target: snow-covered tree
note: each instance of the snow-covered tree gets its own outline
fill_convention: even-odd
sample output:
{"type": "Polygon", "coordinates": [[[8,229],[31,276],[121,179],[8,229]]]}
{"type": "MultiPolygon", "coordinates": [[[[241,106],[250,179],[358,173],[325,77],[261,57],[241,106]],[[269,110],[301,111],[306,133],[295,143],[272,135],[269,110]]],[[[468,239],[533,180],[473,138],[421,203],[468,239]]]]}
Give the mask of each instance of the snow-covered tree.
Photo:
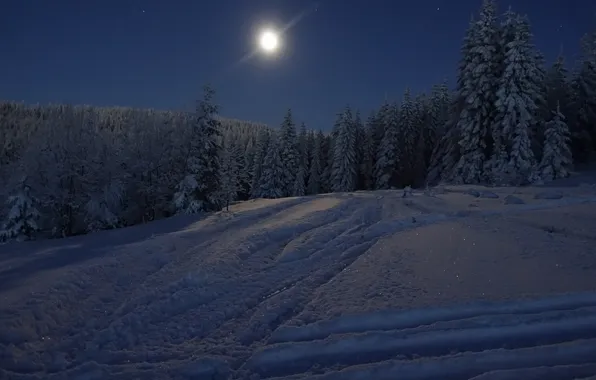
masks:
{"type": "Polygon", "coordinates": [[[483,168],[487,155],[490,132],[494,124],[496,92],[500,72],[499,29],[497,23],[495,0],[484,0],[478,21],[473,22],[468,30],[462,50],[463,57],[458,78],[458,97],[465,99],[465,105],[461,110],[457,127],[459,131],[460,158],[456,166],[453,178],[454,182],[471,183],[479,183],[483,177],[483,168]]]}
{"type": "Polygon", "coordinates": [[[223,147],[221,152],[220,167],[221,172],[220,179],[221,188],[220,189],[220,197],[222,206],[228,211],[230,203],[237,199],[237,194],[240,189],[239,176],[238,158],[235,153],[236,147],[232,144],[228,144],[223,147]]]}
{"type": "Polygon", "coordinates": [[[35,233],[40,231],[39,221],[40,217],[39,206],[39,200],[32,195],[30,186],[24,181],[19,185],[19,191],[15,194],[10,196],[7,201],[7,205],[9,210],[5,221],[4,221],[2,230],[0,230],[0,241],[11,239],[24,240],[28,240],[34,237],[35,233]]]}
{"type": "Polygon", "coordinates": [[[350,107],[346,107],[344,111],[338,115],[336,123],[337,136],[335,141],[333,153],[332,180],[332,190],[335,192],[348,192],[356,190],[357,171],[356,142],[356,131],[352,111],[350,107]]]}
{"type": "Polygon", "coordinates": [[[583,37],[581,43],[581,57],[574,75],[572,86],[574,91],[574,108],[576,119],[572,132],[575,149],[574,155],[582,161],[587,161],[596,147],[596,31],[583,37]]]}
{"type": "Polygon", "coordinates": [[[305,124],[302,122],[298,139],[297,149],[298,153],[298,169],[295,176],[292,194],[295,196],[301,196],[305,195],[306,191],[306,182],[308,171],[308,165],[309,161],[308,152],[308,137],[305,124]]]}
{"type": "Polygon", "coordinates": [[[503,48],[504,60],[504,69],[499,82],[499,87],[495,104],[499,112],[492,133],[494,145],[493,154],[491,158],[491,180],[499,184],[521,185],[531,183],[536,179],[534,171],[535,160],[531,140],[531,126],[534,121],[538,107],[537,103],[542,96],[541,92],[542,78],[539,73],[540,69],[536,60],[537,55],[531,40],[530,26],[527,20],[509,11],[506,15],[506,19],[503,25],[503,33],[507,35],[508,40],[503,48]]]}
{"type": "Polygon", "coordinates": [[[243,151],[241,144],[237,144],[235,154],[239,163],[239,168],[240,188],[238,198],[240,200],[246,200],[250,198],[251,191],[251,187],[253,179],[252,174],[253,174],[252,167],[256,150],[255,148],[254,139],[250,138],[247,143],[243,151]]]}
{"type": "Polygon", "coordinates": [[[367,136],[366,129],[362,121],[359,111],[355,111],[353,120],[355,139],[354,145],[355,147],[355,159],[357,172],[355,190],[361,190],[366,188],[367,178],[366,166],[367,142],[367,136]]]}
{"type": "Polygon", "coordinates": [[[323,156],[322,158],[323,145],[325,137],[322,131],[319,130],[316,135],[314,139],[314,144],[310,161],[311,162],[309,174],[307,194],[317,194],[321,192],[322,188],[322,178],[323,156]]]}
{"type": "Polygon", "coordinates": [[[438,85],[434,85],[431,91],[428,107],[428,116],[425,124],[424,133],[424,140],[425,151],[424,153],[426,166],[429,167],[433,150],[445,133],[445,129],[449,116],[449,108],[451,104],[451,95],[449,90],[447,84],[444,82],[438,85]]]}
{"type": "Polygon", "coordinates": [[[418,157],[416,153],[420,128],[417,122],[417,106],[412,97],[410,89],[406,88],[400,105],[399,118],[398,122],[400,135],[400,150],[401,154],[399,170],[401,174],[400,185],[413,185],[415,176],[414,169],[418,157]]]}
{"type": "Polygon", "coordinates": [[[400,147],[401,143],[400,140],[399,111],[396,105],[392,105],[384,104],[379,111],[379,122],[384,123],[384,135],[380,143],[377,153],[375,169],[375,189],[387,189],[393,186],[397,186],[401,155],[400,147]]]}
{"type": "Polygon", "coordinates": [[[278,135],[282,132],[273,131],[271,134],[269,146],[264,161],[262,169],[262,174],[260,184],[260,197],[265,198],[280,198],[285,196],[284,191],[285,182],[284,181],[284,173],[285,169],[282,162],[280,142],[282,136],[278,135]]]}
{"type": "Polygon", "coordinates": [[[221,147],[219,143],[221,135],[220,123],[217,118],[218,108],[213,102],[215,92],[210,86],[205,86],[203,99],[198,103],[190,134],[185,173],[182,180],[177,184],[173,202],[176,212],[193,213],[201,211],[217,210],[220,206],[218,199],[218,195],[221,187],[219,161],[221,147]]]}
{"type": "Polygon", "coordinates": [[[282,189],[283,193],[283,196],[291,196],[293,192],[296,174],[300,163],[300,159],[297,144],[297,134],[295,125],[293,121],[292,113],[290,109],[288,109],[280,129],[281,134],[278,142],[282,161],[281,162],[283,169],[282,177],[283,185],[282,189]]]}
{"type": "Polygon", "coordinates": [[[540,177],[545,180],[552,180],[569,176],[572,165],[572,155],[570,147],[570,133],[563,114],[560,111],[558,106],[552,119],[546,124],[544,146],[542,158],[539,167],[540,177]]]}
{"type": "Polygon", "coordinates": [[[293,196],[303,196],[306,194],[305,181],[306,174],[304,165],[300,165],[297,173],[296,174],[294,186],[293,191],[293,196]]]}
{"type": "Polygon", "coordinates": [[[376,113],[372,112],[369,116],[364,127],[364,138],[362,142],[362,159],[363,189],[370,190],[374,190],[374,175],[376,159],[376,154],[378,145],[376,143],[376,131],[378,122],[377,121],[376,113]]]}
{"type": "Polygon", "coordinates": [[[270,131],[267,129],[263,129],[259,132],[255,149],[255,154],[253,160],[252,169],[251,198],[257,198],[261,196],[261,188],[262,170],[265,157],[267,153],[270,142],[270,131]]]}

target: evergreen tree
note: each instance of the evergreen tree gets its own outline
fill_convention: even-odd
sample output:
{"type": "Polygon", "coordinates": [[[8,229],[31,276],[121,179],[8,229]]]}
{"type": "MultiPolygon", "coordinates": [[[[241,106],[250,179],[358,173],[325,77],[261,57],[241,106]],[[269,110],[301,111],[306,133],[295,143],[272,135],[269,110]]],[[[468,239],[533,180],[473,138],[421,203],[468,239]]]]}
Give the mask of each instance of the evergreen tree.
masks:
{"type": "Polygon", "coordinates": [[[306,182],[308,162],[308,137],[305,124],[302,122],[298,139],[298,170],[296,173],[292,194],[295,196],[301,196],[305,195],[306,189],[306,182]]]}
{"type": "Polygon", "coordinates": [[[231,153],[233,161],[235,168],[235,174],[237,185],[236,195],[234,200],[244,200],[248,199],[248,192],[250,188],[250,173],[247,169],[246,162],[246,158],[248,154],[242,145],[241,141],[237,141],[232,143],[231,148],[231,153]]]}
{"type": "Polygon", "coordinates": [[[316,135],[314,139],[314,145],[311,158],[311,162],[309,175],[308,188],[308,194],[319,194],[322,190],[322,181],[321,174],[322,176],[323,156],[323,146],[325,138],[323,132],[319,130],[316,135]]]}
{"type": "Polygon", "coordinates": [[[221,174],[220,178],[221,184],[221,193],[220,197],[222,206],[228,211],[230,203],[237,199],[237,194],[240,189],[238,176],[239,172],[237,157],[235,154],[235,145],[229,144],[223,147],[221,155],[221,166],[220,164],[221,174]]]}
{"type": "Polygon", "coordinates": [[[31,188],[23,182],[17,194],[10,196],[7,201],[8,208],[9,210],[3,228],[0,232],[0,241],[9,239],[26,240],[33,238],[35,234],[40,230],[39,222],[40,214],[38,210],[39,202],[31,193],[31,188]]]}
{"type": "Polygon", "coordinates": [[[573,132],[573,137],[575,149],[574,155],[581,161],[587,161],[596,147],[596,32],[584,37],[581,42],[581,58],[573,80],[574,98],[574,104],[576,120],[573,132]]]}
{"type": "Polygon", "coordinates": [[[261,197],[261,185],[262,171],[264,160],[269,148],[270,142],[270,130],[263,128],[259,132],[255,149],[255,153],[252,165],[252,169],[251,198],[257,198],[261,197]]]}
{"type": "Polygon", "coordinates": [[[449,117],[450,93],[446,83],[444,81],[442,84],[433,86],[428,106],[428,115],[424,127],[424,144],[425,148],[424,155],[425,166],[430,168],[431,162],[431,158],[434,147],[438,145],[445,132],[445,127],[449,117]]]}
{"type": "Polygon", "coordinates": [[[379,119],[384,125],[384,136],[380,143],[377,154],[375,169],[375,189],[389,189],[390,187],[397,186],[399,178],[398,177],[401,157],[400,146],[399,115],[399,111],[396,105],[384,105],[379,112],[379,119]]]}
{"type": "Polygon", "coordinates": [[[306,182],[307,194],[310,181],[310,175],[312,163],[312,159],[314,154],[315,144],[315,133],[312,129],[308,131],[307,144],[306,155],[307,159],[306,172],[306,179],[305,184],[306,182]]]}
{"type": "Polygon", "coordinates": [[[262,175],[260,183],[260,197],[265,198],[280,198],[284,196],[284,188],[285,184],[284,179],[284,173],[285,169],[282,162],[280,141],[283,135],[279,136],[280,132],[273,131],[270,137],[270,141],[266,156],[265,155],[262,171],[262,175]]]}
{"type": "Polygon", "coordinates": [[[531,40],[531,35],[528,21],[512,12],[508,12],[502,28],[512,35],[511,40],[504,47],[504,70],[499,84],[496,105],[499,112],[493,137],[495,146],[492,160],[494,164],[491,179],[499,184],[522,185],[535,181],[534,172],[535,158],[532,150],[531,133],[531,126],[536,117],[537,103],[541,97],[542,78],[536,57],[536,52],[531,40]]]}
{"type": "Polygon", "coordinates": [[[410,89],[408,87],[404,93],[402,102],[400,106],[399,117],[398,123],[400,132],[399,136],[400,142],[399,148],[401,153],[400,164],[399,170],[401,175],[399,187],[408,186],[412,185],[416,176],[414,172],[417,156],[416,151],[418,139],[417,106],[412,98],[410,89]]]}
{"type": "Polygon", "coordinates": [[[368,117],[364,131],[365,135],[362,146],[363,146],[363,167],[362,172],[364,176],[363,183],[363,188],[367,190],[374,190],[374,174],[375,168],[377,147],[376,138],[376,133],[378,121],[375,112],[372,112],[370,116],[368,117]]]}
{"type": "Polygon", "coordinates": [[[221,187],[219,162],[221,133],[219,121],[217,117],[218,108],[213,102],[215,92],[210,86],[204,86],[204,98],[198,103],[191,128],[190,143],[184,178],[177,184],[173,202],[177,212],[194,213],[201,211],[217,210],[220,206],[218,200],[218,194],[221,187]]]}
{"type": "Polygon", "coordinates": [[[323,150],[325,154],[324,160],[323,177],[322,185],[323,189],[323,192],[330,192],[335,191],[333,186],[334,180],[334,172],[335,146],[339,133],[339,127],[340,125],[336,122],[333,127],[330,134],[326,137],[323,150]]]}
{"type": "Polygon", "coordinates": [[[490,133],[494,124],[495,112],[496,89],[498,84],[500,66],[499,37],[499,30],[496,23],[496,6],[494,0],[484,0],[479,19],[470,26],[462,49],[464,54],[458,78],[458,96],[465,100],[465,105],[461,111],[457,127],[459,131],[460,158],[455,168],[454,181],[465,183],[479,183],[483,177],[483,169],[489,149],[490,133]]]}
{"type": "Polygon", "coordinates": [[[337,117],[336,126],[337,135],[333,150],[332,183],[332,190],[335,192],[350,192],[356,189],[357,172],[356,149],[356,134],[355,125],[350,107],[348,107],[337,117]]]}
{"type": "Polygon", "coordinates": [[[281,164],[283,168],[282,179],[283,186],[282,188],[283,196],[291,196],[293,192],[296,174],[300,164],[300,159],[297,144],[297,136],[295,124],[294,124],[291,110],[289,109],[286,114],[280,130],[281,134],[279,142],[280,146],[280,153],[282,160],[281,164]]]}
{"type": "Polygon", "coordinates": [[[355,137],[355,158],[357,174],[356,177],[356,182],[355,186],[356,190],[366,189],[367,178],[366,165],[367,143],[367,137],[366,130],[361,119],[360,112],[357,110],[354,116],[353,126],[355,137]]]}
{"type": "Polygon", "coordinates": [[[243,200],[247,200],[250,198],[251,194],[253,179],[253,172],[252,167],[254,162],[254,158],[256,153],[256,147],[254,141],[254,139],[250,138],[247,143],[243,153],[240,145],[239,144],[236,153],[240,155],[241,164],[239,169],[242,171],[241,180],[241,190],[240,188],[238,199],[243,200]]]}
{"type": "Polygon", "coordinates": [[[306,194],[305,183],[305,167],[301,164],[299,167],[298,171],[296,174],[294,186],[293,191],[293,196],[303,196],[306,194]]]}
{"type": "Polygon", "coordinates": [[[544,146],[542,159],[539,168],[541,178],[547,180],[562,178],[569,176],[572,165],[572,157],[571,150],[569,146],[570,140],[569,128],[565,122],[565,118],[558,106],[553,117],[546,125],[544,146]]]}

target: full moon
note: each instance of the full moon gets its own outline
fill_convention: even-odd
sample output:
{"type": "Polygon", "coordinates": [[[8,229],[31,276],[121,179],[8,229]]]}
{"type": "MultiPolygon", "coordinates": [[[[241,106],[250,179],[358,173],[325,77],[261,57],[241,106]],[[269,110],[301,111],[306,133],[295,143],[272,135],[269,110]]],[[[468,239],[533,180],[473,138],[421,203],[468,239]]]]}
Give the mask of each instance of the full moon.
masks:
{"type": "Polygon", "coordinates": [[[260,48],[267,53],[271,53],[275,52],[278,48],[279,44],[279,39],[278,35],[275,31],[271,30],[265,30],[260,34],[259,41],[260,48]]]}

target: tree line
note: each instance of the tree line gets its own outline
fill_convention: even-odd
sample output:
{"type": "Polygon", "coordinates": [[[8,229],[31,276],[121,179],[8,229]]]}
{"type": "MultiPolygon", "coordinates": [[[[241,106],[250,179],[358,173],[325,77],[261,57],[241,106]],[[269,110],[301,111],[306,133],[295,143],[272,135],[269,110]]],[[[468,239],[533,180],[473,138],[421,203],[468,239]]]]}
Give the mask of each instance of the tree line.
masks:
{"type": "Polygon", "coordinates": [[[582,53],[570,73],[562,56],[546,68],[542,54],[534,47],[528,19],[509,10],[499,18],[495,0],[484,0],[479,14],[471,20],[464,39],[455,90],[441,82],[426,93],[414,94],[407,88],[398,102],[386,101],[369,115],[363,116],[356,107],[347,106],[339,112],[329,134],[296,123],[290,108],[278,128],[220,117],[213,88],[207,87],[194,112],[181,112],[65,105],[31,106],[8,102],[0,103],[0,129],[4,138],[0,147],[0,190],[3,201],[0,240],[71,236],[99,230],[129,226],[177,214],[218,211],[235,201],[256,198],[275,198],[337,192],[429,186],[439,183],[480,184],[519,186],[568,176],[574,163],[590,161],[596,150],[596,33],[586,35],[581,42],[582,53]]]}

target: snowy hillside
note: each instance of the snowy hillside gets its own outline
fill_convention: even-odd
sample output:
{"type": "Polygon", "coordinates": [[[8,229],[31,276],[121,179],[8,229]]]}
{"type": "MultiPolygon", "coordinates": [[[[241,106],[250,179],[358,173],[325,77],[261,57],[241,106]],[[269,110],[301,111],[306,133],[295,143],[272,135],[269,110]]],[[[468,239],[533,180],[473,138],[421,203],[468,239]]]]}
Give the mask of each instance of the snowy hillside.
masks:
{"type": "Polygon", "coordinates": [[[590,186],[563,188],[473,188],[465,186],[404,194],[402,190],[327,194],[315,196],[241,202],[208,217],[182,216],[133,227],[58,240],[7,244],[0,247],[0,378],[5,379],[395,379],[561,379],[583,378],[596,374],[596,187],[590,186]]]}

